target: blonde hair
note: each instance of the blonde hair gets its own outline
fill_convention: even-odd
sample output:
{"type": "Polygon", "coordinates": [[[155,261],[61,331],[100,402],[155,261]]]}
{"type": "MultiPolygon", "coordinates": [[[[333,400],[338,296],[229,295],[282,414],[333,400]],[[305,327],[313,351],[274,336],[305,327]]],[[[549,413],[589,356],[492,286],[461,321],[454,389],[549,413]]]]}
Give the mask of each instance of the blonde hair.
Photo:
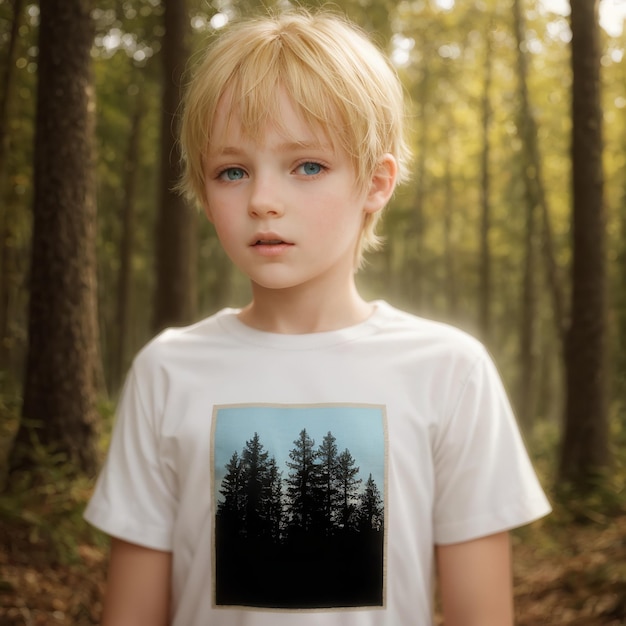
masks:
{"type": "MultiPolygon", "coordinates": [[[[366,189],[384,154],[391,153],[398,163],[398,182],[406,178],[409,152],[404,135],[404,107],[402,86],[394,69],[365,33],[342,17],[328,12],[311,13],[301,10],[278,15],[245,20],[229,26],[212,42],[194,74],[185,95],[180,138],[183,161],[182,191],[202,205],[206,205],[203,161],[213,137],[213,122],[219,102],[226,98],[226,109],[238,115],[245,133],[253,139],[261,138],[269,119],[282,131],[278,95],[280,87],[284,90],[307,124],[324,134],[336,148],[344,149],[353,163],[357,188],[366,189]]],[[[366,215],[357,252],[357,266],[361,263],[363,252],[378,247],[380,240],[374,231],[381,211],[366,215]]]]}

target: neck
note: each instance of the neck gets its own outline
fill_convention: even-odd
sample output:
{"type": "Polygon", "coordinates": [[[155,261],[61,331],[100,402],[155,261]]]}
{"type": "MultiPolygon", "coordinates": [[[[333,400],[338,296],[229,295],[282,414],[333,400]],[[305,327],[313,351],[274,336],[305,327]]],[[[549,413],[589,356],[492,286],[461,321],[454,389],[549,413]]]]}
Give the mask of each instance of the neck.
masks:
{"type": "Polygon", "coordinates": [[[356,288],[353,276],[348,285],[320,294],[314,290],[307,289],[302,286],[294,288],[277,290],[264,288],[256,284],[252,284],[253,299],[251,303],[240,312],[239,319],[245,324],[259,330],[285,334],[303,334],[336,330],[357,324],[367,319],[372,314],[372,305],[363,300],[356,288]]]}

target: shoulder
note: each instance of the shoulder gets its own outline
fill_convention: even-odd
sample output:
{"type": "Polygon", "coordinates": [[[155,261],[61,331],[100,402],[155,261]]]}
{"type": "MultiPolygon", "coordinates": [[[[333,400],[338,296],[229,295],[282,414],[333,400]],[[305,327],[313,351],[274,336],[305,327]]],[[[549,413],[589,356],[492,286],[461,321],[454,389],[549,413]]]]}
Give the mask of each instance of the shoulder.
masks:
{"type": "Polygon", "coordinates": [[[230,340],[229,335],[224,329],[223,322],[226,318],[231,317],[237,313],[235,309],[224,309],[200,321],[188,326],[168,328],[164,330],[147,343],[136,355],[133,362],[133,369],[138,373],[172,366],[185,363],[193,363],[199,355],[214,354],[227,347],[230,340]]]}
{"type": "Polygon", "coordinates": [[[471,334],[459,328],[449,324],[425,318],[396,308],[384,302],[378,302],[377,318],[380,336],[395,344],[398,350],[403,353],[409,353],[418,352],[422,355],[427,355],[432,361],[453,362],[459,361],[469,364],[485,359],[489,359],[487,351],[481,342],[471,334]]]}

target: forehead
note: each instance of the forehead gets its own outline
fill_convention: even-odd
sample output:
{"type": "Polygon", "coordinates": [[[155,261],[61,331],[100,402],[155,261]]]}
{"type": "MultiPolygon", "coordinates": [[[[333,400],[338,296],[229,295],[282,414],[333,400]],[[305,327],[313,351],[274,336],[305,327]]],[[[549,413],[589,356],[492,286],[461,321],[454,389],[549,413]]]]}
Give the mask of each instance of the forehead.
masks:
{"type": "Polygon", "coordinates": [[[261,103],[236,101],[232,92],[226,91],[218,102],[211,127],[209,151],[213,151],[215,147],[226,145],[230,141],[241,139],[260,144],[267,142],[270,137],[292,144],[319,145],[334,150],[336,146],[332,140],[329,129],[311,115],[307,115],[305,108],[296,104],[283,89],[279,89],[271,100],[261,103]]]}

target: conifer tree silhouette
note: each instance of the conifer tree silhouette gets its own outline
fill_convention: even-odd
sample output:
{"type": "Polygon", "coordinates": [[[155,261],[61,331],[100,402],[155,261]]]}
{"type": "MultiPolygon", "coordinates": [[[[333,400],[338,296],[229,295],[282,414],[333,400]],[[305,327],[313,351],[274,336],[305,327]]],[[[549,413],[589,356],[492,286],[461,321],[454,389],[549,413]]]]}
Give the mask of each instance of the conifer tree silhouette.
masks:
{"type": "Polygon", "coordinates": [[[313,527],[316,515],[316,489],[319,477],[319,470],[316,464],[317,454],[314,449],[315,442],[308,434],[304,428],[300,433],[298,439],[294,440],[295,447],[288,453],[291,461],[287,461],[287,465],[290,469],[286,482],[288,499],[287,506],[290,517],[290,524],[292,528],[307,531],[313,527]]]}
{"type": "Polygon", "coordinates": [[[225,466],[226,474],[221,484],[220,494],[225,498],[218,505],[217,514],[229,520],[236,526],[240,524],[244,512],[245,504],[243,485],[243,466],[242,461],[236,450],[232,455],[229,461],[225,466]]]}
{"type": "Polygon", "coordinates": [[[337,476],[339,484],[339,493],[341,500],[340,518],[341,522],[341,527],[345,530],[349,529],[356,521],[354,515],[358,498],[358,489],[363,480],[356,478],[360,469],[357,465],[355,468],[355,461],[348,449],[345,449],[338,457],[338,465],[337,476]]]}
{"type": "Polygon", "coordinates": [[[330,532],[336,524],[340,509],[339,505],[341,500],[338,477],[338,457],[336,439],[333,434],[329,431],[318,448],[317,454],[319,466],[319,485],[322,504],[322,513],[326,531],[330,532]]]}
{"type": "Polygon", "coordinates": [[[255,432],[252,439],[248,440],[242,452],[243,476],[245,499],[245,525],[247,537],[254,538],[261,536],[268,531],[266,522],[267,516],[263,505],[267,500],[267,496],[264,492],[268,485],[269,466],[268,461],[269,453],[264,448],[260,441],[259,435],[255,432]]]}
{"type": "Polygon", "coordinates": [[[263,491],[263,500],[262,504],[266,516],[269,535],[274,542],[280,541],[283,519],[283,510],[282,475],[273,456],[269,461],[263,491]]]}
{"type": "Polygon", "coordinates": [[[359,527],[364,530],[373,530],[378,531],[382,529],[384,518],[384,504],[379,490],[373,478],[371,473],[370,473],[363,492],[361,496],[361,501],[359,511],[359,527]]]}

